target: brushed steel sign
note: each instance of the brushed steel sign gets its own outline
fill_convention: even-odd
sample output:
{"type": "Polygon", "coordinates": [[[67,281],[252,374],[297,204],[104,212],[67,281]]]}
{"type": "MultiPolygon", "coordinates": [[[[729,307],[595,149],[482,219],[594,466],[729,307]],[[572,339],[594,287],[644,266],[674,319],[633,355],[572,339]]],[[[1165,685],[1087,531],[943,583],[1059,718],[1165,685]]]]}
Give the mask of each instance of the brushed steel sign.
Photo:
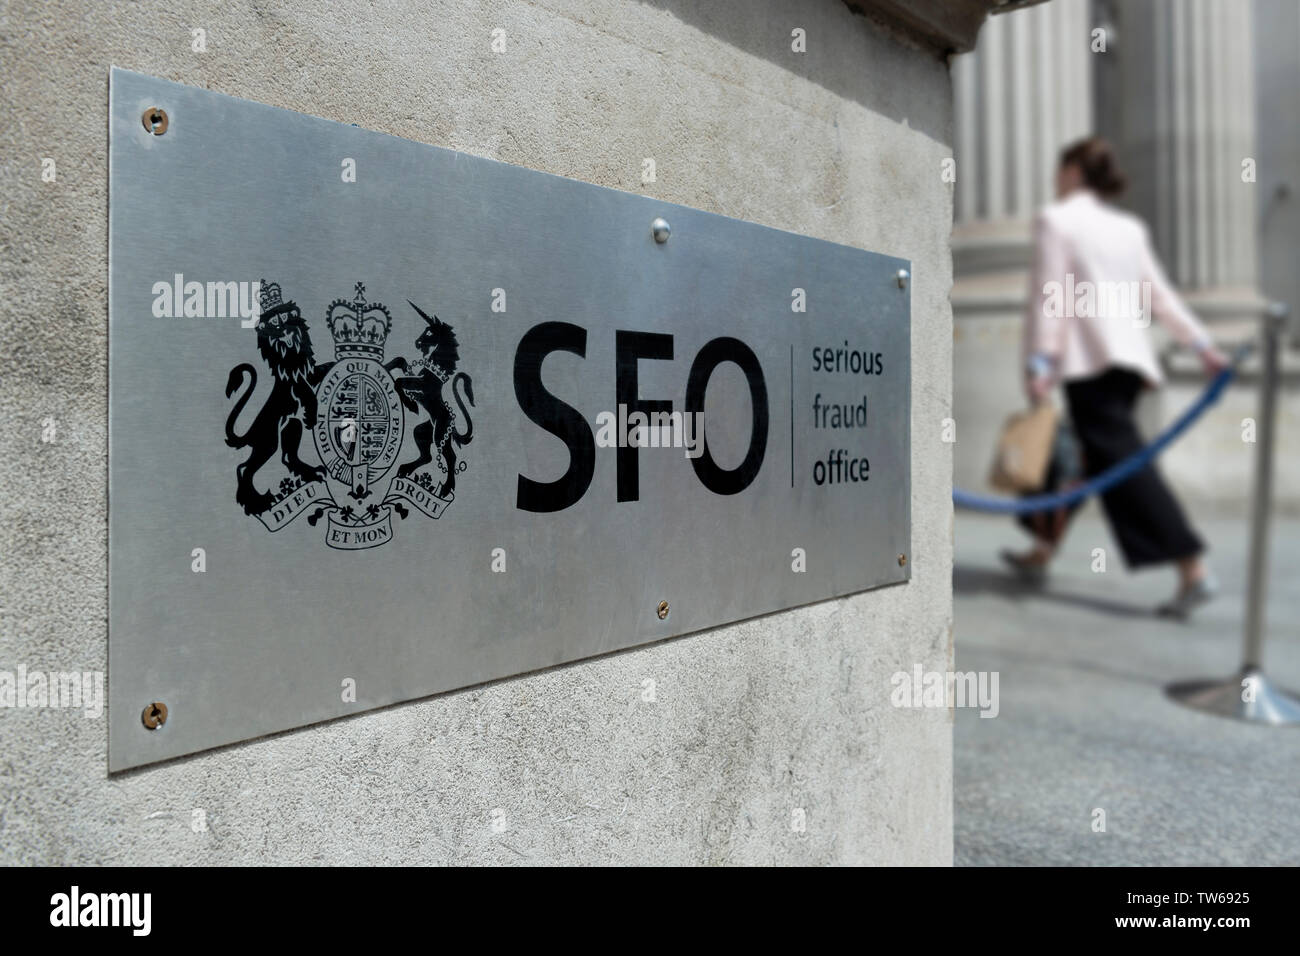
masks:
{"type": "Polygon", "coordinates": [[[110,613],[110,769],[117,770],[906,580],[910,529],[910,300],[908,262],[114,69],[110,86],[109,551],[110,613]]]}

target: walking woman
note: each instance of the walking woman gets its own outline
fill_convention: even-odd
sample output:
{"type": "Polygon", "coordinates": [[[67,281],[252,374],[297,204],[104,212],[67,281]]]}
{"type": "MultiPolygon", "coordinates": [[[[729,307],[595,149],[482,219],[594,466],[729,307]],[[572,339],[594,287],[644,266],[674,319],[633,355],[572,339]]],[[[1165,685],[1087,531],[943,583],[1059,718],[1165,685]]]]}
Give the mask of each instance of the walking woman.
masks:
{"type": "MultiPolygon", "coordinates": [[[[1153,314],[1182,345],[1196,349],[1208,374],[1215,374],[1229,363],[1168,282],[1154,254],[1145,224],[1102,201],[1119,194],[1126,184],[1107,142],[1093,136],[1063,150],[1057,174],[1057,201],[1045,207],[1036,218],[1034,266],[1023,340],[1026,391],[1032,403],[1046,400],[1054,384],[1062,384],[1071,422],[1082,451],[1084,474],[1091,479],[1145,446],[1134,420],[1134,405],[1142,389],[1159,386],[1164,381],[1147,330],[1153,314]]],[[[1204,546],[1153,463],[1101,496],[1105,515],[1130,569],[1174,562],[1180,575],[1177,594],[1158,609],[1161,613],[1182,618],[1214,595],[1216,586],[1203,561],[1204,546]]],[[[1059,521],[1039,534],[1031,551],[1021,554],[1003,552],[1003,559],[1022,575],[1041,578],[1064,530],[1059,521]]]]}

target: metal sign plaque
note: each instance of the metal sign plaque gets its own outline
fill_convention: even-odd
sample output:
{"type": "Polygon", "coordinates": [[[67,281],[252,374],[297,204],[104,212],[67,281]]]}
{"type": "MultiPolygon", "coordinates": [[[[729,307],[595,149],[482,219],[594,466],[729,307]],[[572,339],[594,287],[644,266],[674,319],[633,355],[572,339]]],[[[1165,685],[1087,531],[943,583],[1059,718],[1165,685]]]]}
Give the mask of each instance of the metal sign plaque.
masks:
{"type": "Polygon", "coordinates": [[[910,302],[908,262],[126,72],[111,75],[109,355],[110,769],[116,770],[687,633],[908,578],[910,519],[910,302]]]}

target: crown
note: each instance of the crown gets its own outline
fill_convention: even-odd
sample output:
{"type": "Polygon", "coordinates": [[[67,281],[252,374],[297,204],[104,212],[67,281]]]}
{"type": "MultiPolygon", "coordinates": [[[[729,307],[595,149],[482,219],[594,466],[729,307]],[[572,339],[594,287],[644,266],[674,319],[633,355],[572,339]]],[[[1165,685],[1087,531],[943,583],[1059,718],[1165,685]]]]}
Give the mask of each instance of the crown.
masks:
{"type": "Polygon", "coordinates": [[[370,303],[366,301],[364,283],[356,282],[354,297],[351,301],[339,299],[331,303],[327,312],[327,322],[335,341],[336,358],[363,357],[382,359],[386,338],[391,328],[391,316],[388,309],[380,303],[370,303]]]}
{"type": "Polygon", "coordinates": [[[286,309],[290,303],[283,302],[281,288],[278,283],[268,282],[263,278],[259,284],[259,297],[260,315],[270,317],[286,309]]]}

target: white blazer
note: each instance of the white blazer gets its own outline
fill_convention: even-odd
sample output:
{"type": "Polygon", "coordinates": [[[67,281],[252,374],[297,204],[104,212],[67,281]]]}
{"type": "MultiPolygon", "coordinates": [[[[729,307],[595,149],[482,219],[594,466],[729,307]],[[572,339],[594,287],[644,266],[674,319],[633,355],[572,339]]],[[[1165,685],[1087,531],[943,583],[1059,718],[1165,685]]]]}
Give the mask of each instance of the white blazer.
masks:
{"type": "Polygon", "coordinates": [[[1145,224],[1135,216],[1106,205],[1092,191],[1080,189],[1043,208],[1034,221],[1034,258],[1023,345],[1026,362],[1050,360],[1054,380],[1067,381],[1094,376],[1113,366],[1134,370],[1155,386],[1164,381],[1147,329],[1154,315],[1180,343],[1200,349],[1210,344],[1211,337],[1170,285],[1154,253],[1145,224]]]}

